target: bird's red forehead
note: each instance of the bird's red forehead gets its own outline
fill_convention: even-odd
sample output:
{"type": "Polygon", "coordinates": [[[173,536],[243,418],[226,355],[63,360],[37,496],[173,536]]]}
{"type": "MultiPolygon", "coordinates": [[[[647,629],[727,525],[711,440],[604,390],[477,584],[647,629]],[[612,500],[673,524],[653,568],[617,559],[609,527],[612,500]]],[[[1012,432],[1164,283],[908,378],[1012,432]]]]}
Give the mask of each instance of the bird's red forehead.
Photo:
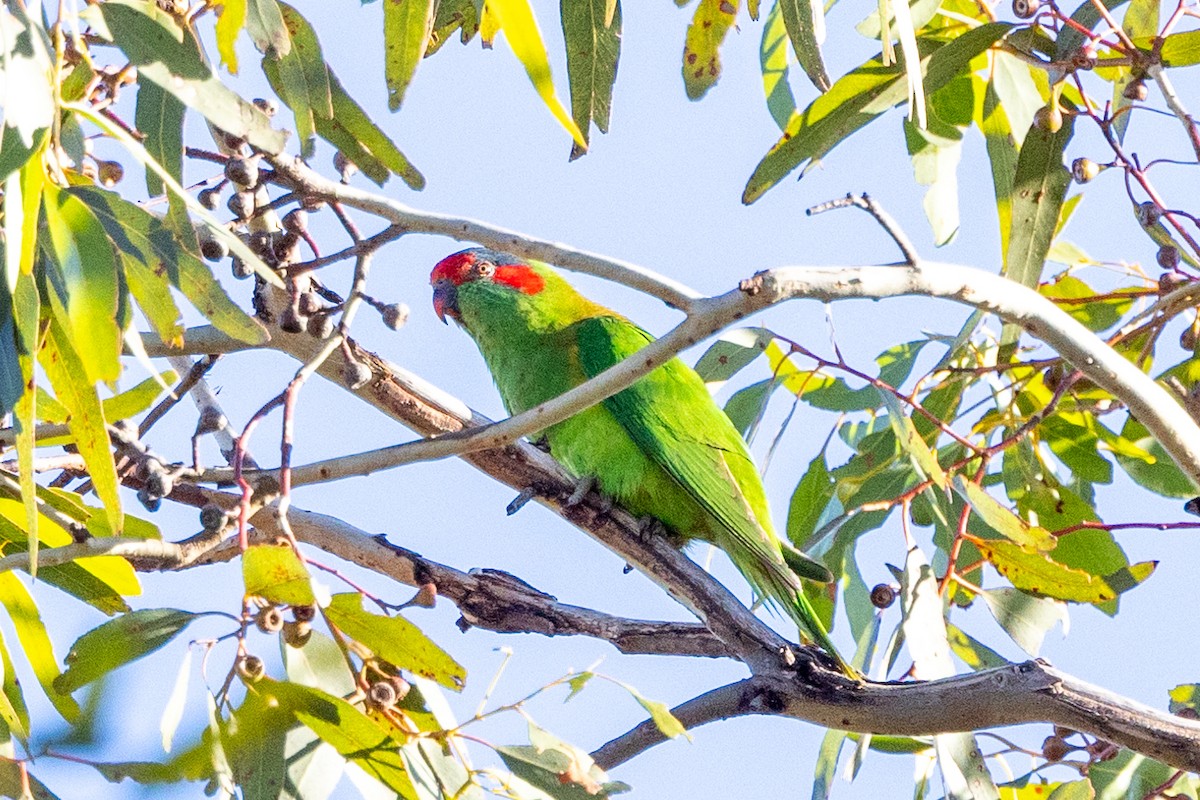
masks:
{"type": "Polygon", "coordinates": [[[475,253],[464,251],[449,256],[440,261],[433,269],[430,279],[431,283],[435,283],[440,280],[448,280],[456,286],[470,280],[471,267],[476,261],[475,253]]]}
{"type": "Polygon", "coordinates": [[[431,274],[431,284],[443,280],[448,280],[456,287],[468,282],[484,279],[509,286],[528,295],[538,294],[544,287],[545,281],[543,277],[526,264],[494,264],[494,271],[489,274],[482,273],[476,265],[480,260],[477,253],[470,251],[464,251],[445,258],[436,265],[431,274]]]}

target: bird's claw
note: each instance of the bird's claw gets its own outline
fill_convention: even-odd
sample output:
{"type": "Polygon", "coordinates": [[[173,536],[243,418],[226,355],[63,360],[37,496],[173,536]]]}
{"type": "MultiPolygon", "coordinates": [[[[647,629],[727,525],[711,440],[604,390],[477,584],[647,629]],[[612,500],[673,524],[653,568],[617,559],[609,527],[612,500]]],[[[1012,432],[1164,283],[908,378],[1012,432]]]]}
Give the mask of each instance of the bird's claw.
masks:
{"type": "Polygon", "coordinates": [[[580,505],[596,485],[596,479],[592,476],[585,476],[577,480],[572,493],[568,496],[564,502],[564,506],[568,508],[573,508],[580,505]]]}
{"type": "Polygon", "coordinates": [[[506,515],[512,516],[522,509],[525,505],[537,495],[538,491],[535,487],[531,486],[522,490],[506,507],[506,515]]]}
{"type": "Polygon", "coordinates": [[[658,519],[654,517],[644,517],[638,520],[638,535],[644,540],[649,540],[656,537],[665,537],[668,533],[663,523],[658,519]]]}

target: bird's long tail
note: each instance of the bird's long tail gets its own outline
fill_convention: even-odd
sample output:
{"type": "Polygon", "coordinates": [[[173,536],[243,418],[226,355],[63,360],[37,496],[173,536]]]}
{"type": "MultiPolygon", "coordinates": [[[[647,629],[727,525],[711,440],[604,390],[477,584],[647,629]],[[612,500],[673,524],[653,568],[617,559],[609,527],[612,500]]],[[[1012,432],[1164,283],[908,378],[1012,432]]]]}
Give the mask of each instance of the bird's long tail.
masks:
{"type": "Polygon", "coordinates": [[[797,624],[803,638],[814,642],[835,660],[843,673],[856,680],[861,680],[861,674],[844,660],[837,650],[815,610],[804,593],[801,582],[784,563],[757,563],[752,570],[743,570],[759,592],[781,607],[785,614],[797,624]]]}

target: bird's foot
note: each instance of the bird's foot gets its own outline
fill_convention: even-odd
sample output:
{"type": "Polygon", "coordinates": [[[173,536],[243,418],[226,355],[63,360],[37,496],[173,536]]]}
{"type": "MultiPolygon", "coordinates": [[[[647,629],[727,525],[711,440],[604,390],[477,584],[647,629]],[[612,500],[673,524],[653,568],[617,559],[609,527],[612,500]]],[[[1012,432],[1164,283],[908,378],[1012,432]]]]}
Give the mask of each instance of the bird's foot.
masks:
{"type": "Polygon", "coordinates": [[[578,479],[571,494],[564,500],[564,506],[568,508],[574,508],[580,505],[591,491],[596,487],[596,479],[592,476],[585,476],[578,479]]]}
{"type": "Polygon", "coordinates": [[[530,500],[537,496],[539,490],[535,487],[531,486],[522,490],[506,507],[506,515],[512,516],[522,509],[530,500]]]}
{"type": "Polygon", "coordinates": [[[656,537],[665,537],[669,535],[667,530],[663,523],[658,519],[654,517],[644,517],[639,519],[638,524],[638,535],[644,540],[649,540],[656,537]]]}

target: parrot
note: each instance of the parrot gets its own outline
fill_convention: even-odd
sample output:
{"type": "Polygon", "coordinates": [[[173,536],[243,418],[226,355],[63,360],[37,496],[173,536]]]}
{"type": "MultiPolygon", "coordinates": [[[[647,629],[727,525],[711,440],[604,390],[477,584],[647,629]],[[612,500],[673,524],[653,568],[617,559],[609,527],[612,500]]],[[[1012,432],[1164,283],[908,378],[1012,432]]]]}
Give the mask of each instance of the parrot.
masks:
{"type": "MultiPolygon", "coordinates": [[[[798,627],[805,641],[816,641],[851,678],[857,675],[838,654],[827,632],[804,593],[800,577],[828,583],[833,578],[828,569],[778,537],[772,525],[765,491],[746,442],[712,397],[699,374],[676,357],[610,398],[544,430],[551,454],[580,481],[593,482],[599,492],[640,518],[657,520],[674,542],[706,541],[724,551],[758,595],[783,611],[798,627]]],[[[483,356],[509,413],[514,415],[559,396],[633,354],[654,340],[650,334],[623,316],[584,297],[550,266],[477,246],[445,257],[431,272],[434,311],[444,324],[450,317],[471,336],[483,356]]]]}

